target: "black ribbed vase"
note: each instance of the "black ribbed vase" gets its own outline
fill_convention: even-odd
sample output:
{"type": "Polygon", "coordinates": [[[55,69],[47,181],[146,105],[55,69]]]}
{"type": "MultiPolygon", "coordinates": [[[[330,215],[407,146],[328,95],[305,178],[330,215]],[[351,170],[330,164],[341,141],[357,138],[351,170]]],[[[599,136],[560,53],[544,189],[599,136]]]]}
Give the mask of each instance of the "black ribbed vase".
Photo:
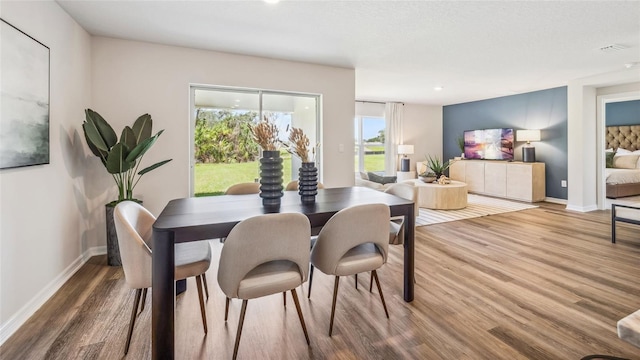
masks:
{"type": "Polygon", "coordinates": [[[302,203],[315,203],[315,198],[317,194],[318,176],[318,171],[316,167],[314,162],[303,162],[299,170],[299,180],[298,185],[302,203]]]}
{"type": "Polygon", "coordinates": [[[276,207],[280,205],[283,194],[283,182],[282,178],[283,174],[283,160],[280,156],[280,151],[263,151],[263,156],[260,160],[260,195],[264,207],[276,207]]]}

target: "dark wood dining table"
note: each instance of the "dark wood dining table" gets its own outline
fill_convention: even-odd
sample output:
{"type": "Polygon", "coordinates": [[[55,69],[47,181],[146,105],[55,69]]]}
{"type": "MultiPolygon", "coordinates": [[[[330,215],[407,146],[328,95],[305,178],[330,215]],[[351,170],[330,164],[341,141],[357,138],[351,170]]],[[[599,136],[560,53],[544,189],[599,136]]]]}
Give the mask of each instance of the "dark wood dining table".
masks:
{"type": "Polygon", "coordinates": [[[267,213],[292,212],[305,214],[309,219],[312,227],[321,227],[337,212],[348,207],[365,204],[382,203],[389,206],[391,216],[405,216],[404,263],[404,301],[411,302],[414,296],[414,250],[415,222],[414,205],[412,201],[364,187],[319,189],[314,204],[302,204],[296,191],[285,191],[278,208],[264,208],[261,199],[258,195],[231,195],[176,199],[169,202],[157,219],[153,227],[153,245],[152,260],[153,264],[152,329],[152,359],[173,359],[175,354],[174,325],[175,321],[174,244],[208,239],[226,237],[234,226],[242,220],[267,213]]]}

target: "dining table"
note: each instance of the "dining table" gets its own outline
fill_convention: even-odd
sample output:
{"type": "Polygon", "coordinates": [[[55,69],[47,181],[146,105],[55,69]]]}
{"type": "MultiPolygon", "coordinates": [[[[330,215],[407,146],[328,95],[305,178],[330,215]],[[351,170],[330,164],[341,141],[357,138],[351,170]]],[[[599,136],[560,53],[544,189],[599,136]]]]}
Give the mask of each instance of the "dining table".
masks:
{"type": "Polygon", "coordinates": [[[322,227],[333,215],[341,210],[352,206],[379,203],[389,205],[391,216],[404,216],[405,228],[403,267],[404,267],[403,288],[403,297],[406,302],[414,301],[414,261],[415,213],[413,201],[365,187],[344,187],[319,189],[314,203],[302,203],[297,191],[285,191],[282,197],[280,207],[264,207],[258,194],[244,195],[229,195],[172,199],[161,212],[153,226],[152,277],[152,359],[175,359],[175,285],[174,281],[175,253],[174,245],[178,243],[226,237],[236,224],[246,219],[268,213],[301,213],[307,216],[312,228],[322,227]]]}

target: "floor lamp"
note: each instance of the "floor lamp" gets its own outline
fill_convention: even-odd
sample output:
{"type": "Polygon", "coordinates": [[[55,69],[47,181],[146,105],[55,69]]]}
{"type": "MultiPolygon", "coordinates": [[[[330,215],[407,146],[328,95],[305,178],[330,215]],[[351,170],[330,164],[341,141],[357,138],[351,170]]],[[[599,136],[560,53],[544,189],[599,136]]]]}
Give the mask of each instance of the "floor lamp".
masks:
{"type": "Polygon", "coordinates": [[[540,130],[517,130],[516,135],[517,141],[526,141],[526,144],[522,148],[522,156],[523,162],[536,162],[535,155],[535,147],[529,143],[532,141],[540,141],[540,130]]]}
{"type": "Polygon", "coordinates": [[[414,153],[414,146],[412,145],[408,145],[400,144],[402,145],[398,145],[398,154],[404,156],[401,158],[401,162],[400,171],[403,172],[409,172],[410,170],[410,159],[406,156],[414,153]]]}

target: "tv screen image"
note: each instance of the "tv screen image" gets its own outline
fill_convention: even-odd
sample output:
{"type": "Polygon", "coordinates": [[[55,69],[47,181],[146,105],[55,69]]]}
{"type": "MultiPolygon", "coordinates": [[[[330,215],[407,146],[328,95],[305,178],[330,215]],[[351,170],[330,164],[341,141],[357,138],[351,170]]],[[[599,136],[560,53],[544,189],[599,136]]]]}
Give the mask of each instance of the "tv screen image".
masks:
{"type": "Polygon", "coordinates": [[[464,131],[464,150],[465,158],[470,159],[505,160],[513,160],[514,156],[514,133],[512,128],[500,128],[498,129],[472,130],[464,131]]]}

